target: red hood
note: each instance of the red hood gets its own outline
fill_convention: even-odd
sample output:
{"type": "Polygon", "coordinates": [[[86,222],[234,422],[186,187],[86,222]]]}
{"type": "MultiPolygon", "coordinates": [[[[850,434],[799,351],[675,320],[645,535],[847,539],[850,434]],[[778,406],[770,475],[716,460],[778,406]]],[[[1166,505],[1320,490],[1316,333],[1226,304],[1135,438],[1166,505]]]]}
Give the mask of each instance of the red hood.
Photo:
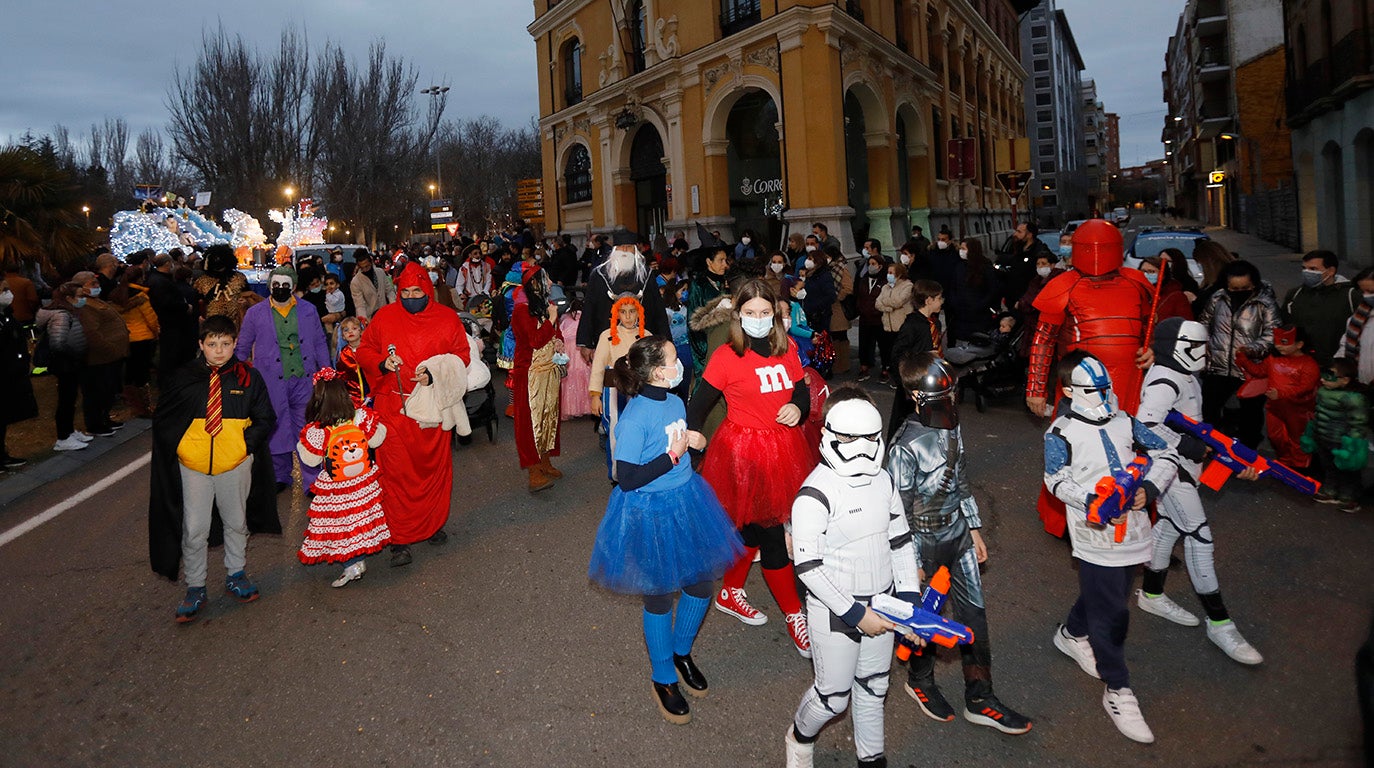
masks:
{"type": "Polygon", "coordinates": [[[413,262],[408,262],[393,282],[399,293],[399,289],[418,287],[422,289],[426,296],[432,299],[436,298],[434,286],[431,282],[427,270],[413,262]]]}

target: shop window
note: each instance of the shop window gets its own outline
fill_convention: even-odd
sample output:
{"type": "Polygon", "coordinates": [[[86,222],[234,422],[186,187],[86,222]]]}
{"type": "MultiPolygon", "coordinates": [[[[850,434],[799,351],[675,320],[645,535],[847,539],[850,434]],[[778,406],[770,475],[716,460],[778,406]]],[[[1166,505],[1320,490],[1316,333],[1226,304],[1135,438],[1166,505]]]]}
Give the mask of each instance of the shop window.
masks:
{"type": "Polygon", "coordinates": [[[579,144],[574,147],[569,154],[564,173],[566,204],[572,204],[592,201],[591,157],[587,149],[579,144]]]}

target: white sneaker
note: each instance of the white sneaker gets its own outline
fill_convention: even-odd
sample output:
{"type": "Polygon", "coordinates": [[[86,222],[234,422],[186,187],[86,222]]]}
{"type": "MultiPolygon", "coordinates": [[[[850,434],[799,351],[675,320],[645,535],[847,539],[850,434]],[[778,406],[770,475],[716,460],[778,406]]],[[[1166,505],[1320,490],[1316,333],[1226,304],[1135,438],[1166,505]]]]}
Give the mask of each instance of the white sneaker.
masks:
{"type": "Polygon", "coordinates": [[[1086,637],[1078,638],[1070,635],[1065,625],[1060,623],[1056,629],[1053,640],[1055,646],[1065,654],[1075,661],[1085,673],[1096,679],[1101,679],[1096,669],[1095,655],[1086,637]]]}
{"type": "Polygon", "coordinates": [[[1144,720],[1137,700],[1130,688],[1112,689],[1108,688],[1104,691],[1103,705],[1118,730],[1129,739],[1141,743],[1147,744],[1155,742],[1154,735],[1144,720]]]}
{"type": "Polygon", "coordinates": [[[797,741],[794,736],[794,725],[788,724],[785,740],[786,768],[813,768],[814,744],[804,744],[797,741]]]}
{"type": "Polygon", "coordinates": [[[340,577],[331,583],[331,587],[339,588],[344,586],[351,581],[360,579],[366,571],[366,566],[365,561],[361,561],[345,567],[340,577]]]}
{"type": "Polygon", "coordinates": [[[1152,597],[1145,594],[1143,590],[1137,589],[1136,594],[1140,610],[1163,618],[1180,625],[1192,627],[1200,624],[1198,617],[1180,606],[1166,595],[1162,595],[1152,597]]]}
{"type": "Polygon", "coordinates": [[[94,441],[94,436],[84,432],[76,431],[69,435],[84,443],[88,443],[94,441]]]}
{"type": "Polygon", "coordinates": [[[55,441],[53,448],[54,451],[72,451],[81,450],[87,448],[87,443],[78,439],[73,435],[69,435],[67,438],[55,441]]]}
{"type": "Polygon", "coordinates": [[[1244,639],[1233,622],[1228,620],[1219,625],[1209,620],[1207,624],[1206,633],[1208,638],[1232,659],[1242,664],[1255,665],[1262,663],[1263,657],[1257,650],[1244,639]]]}

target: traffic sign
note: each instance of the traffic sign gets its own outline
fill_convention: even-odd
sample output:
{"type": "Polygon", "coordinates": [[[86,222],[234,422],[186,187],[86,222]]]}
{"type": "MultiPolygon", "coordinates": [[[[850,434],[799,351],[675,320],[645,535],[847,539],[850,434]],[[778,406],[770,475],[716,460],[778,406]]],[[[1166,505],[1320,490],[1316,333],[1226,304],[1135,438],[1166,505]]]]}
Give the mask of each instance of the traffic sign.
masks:
{"type": "Polygon", "coordinates": [[[430,201],[430,217],[433,222],[446,222],[452,219],[452,208],[450,199],[436,199],[430,201]]]}
{"type": "Polygon", "coordinates": [[[947,140],[947,160],[948,178],[958,180],[974,178],[976,174],[976,141],[971,138],[957,138],[947,140]]]}
{"type": "Polygon", "coordinates": [[[461,223],[453,222],[445,225],[448,233],[450,237],[456,237],[461,228],[461,223]]]}
{"type": "Polygon", "coordinates": [[[1028,171],[1008,171],[995,174],[998,184],[1012,199],[1017,199],[1024,193],[1028,183],[1032,177],[1032,173],[1028,171]]]}

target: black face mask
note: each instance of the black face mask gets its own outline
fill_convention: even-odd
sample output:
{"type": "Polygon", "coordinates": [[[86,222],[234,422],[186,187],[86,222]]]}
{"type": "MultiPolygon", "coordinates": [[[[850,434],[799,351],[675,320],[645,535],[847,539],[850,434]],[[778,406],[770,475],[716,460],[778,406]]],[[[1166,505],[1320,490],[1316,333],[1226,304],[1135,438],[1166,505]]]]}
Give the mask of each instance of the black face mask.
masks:
{"type": "Polygon", "coordinates": [[[428,302],[428,296],[419,296],[421,297],[408,298],[403,297],[399,300],[405,310],[412,314],[418,313],[424,310],[428,302]]]}
{"type": "Polygon", "coordinates": [[[1229,289],[1227,292],[1230,303],[1233,308],[1239,308],[1254,295],[1255,291],[1253,290],[1234,291],[1229,289]]]}
{"type": "Polygon", "coordinates": [[[292,296],[292,289],[287,286],[282,286],[278,285],[271,288],[270,292],[272,300],[280,304],[288,302],[292,296]]]}

